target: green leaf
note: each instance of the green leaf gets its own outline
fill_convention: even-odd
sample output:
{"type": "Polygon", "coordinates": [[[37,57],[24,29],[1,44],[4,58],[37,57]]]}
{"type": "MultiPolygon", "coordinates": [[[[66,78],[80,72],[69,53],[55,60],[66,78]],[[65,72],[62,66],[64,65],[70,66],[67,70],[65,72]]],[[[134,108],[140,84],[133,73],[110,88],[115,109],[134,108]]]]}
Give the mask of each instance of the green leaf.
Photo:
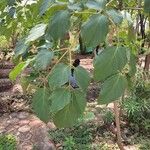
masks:
{"type": "Polygon", "coordinates": [[[28,66],[33,59],[29,59],[25,62],[22,62],[20,63],[16,66],[15,67],[9,74],[9,77],[13,82],[21,72],[28,66]]]}
{"type": "Polygon", "coordinates": [[[29,33],[28,37],[26,39],[26,43],[37,40],[38,38],[44,35],[47,25],[42,23],[43,24],[39,24],[32,28],[29,33]]]}
{"type": "Polygon", "coordinates": [[[89,0],[86,4],[86,6],[90,9],[101,10],[105,8],[107,1],[108,0],[89,0]]]}
{"type": "Polygon", "coordinates": [[[52,88],[60,87],[66,83],[68,82],[70,73],[70,67],[64,64],[60,63],[61,64],[56,65],[54,69],[52,71],[48,78],[49,86],[52,88]]]}
{"type": "Polygon", "coordinates": [[[71,94],[69,89],[61,88],[57,89],[56,89],[52,94],[50,98],[52,100],[51,111],[55,113],[61,110],[67,105],[70,103],[71,98],[71,94]]]}
{"type": "Polygon", "coordinates": [[[39,70],[43,70],[46,69],[51,62],[52,58],[53,58],[54,54],[53,52],[46,49],[42,49],[44,50],[40,50],[37,55],[35,61],[35,68],[39,70]]]}
{"type": "Polygon", "coordinates": [[[15,7],[11,7],[10,9],[9,7],[9,16],[13,18],[16,12],[16,8],[15,7]]]}
{"type": "Polygon", "coordinates": [[[98,15],[100,14],[91,16],[91,18],[84,24],[83,25],[81,29],[81,35],[83,39],[83,40],[87,46],[91,47],[95,47],[100,44],[100,43],[105,41],[108,31],[109,22],[107,17],[103,15],[98,15]]]}
{"type": "Polygon", "coordinates": [[[110,17],[114,23],[118,25],[122,23],[123,19],[123,17],[121,13],[120,12],[113,9],[112,9],[108,11],[107,12],[107,13],[110,17]]]}
{"type": "Polygon", "coordinates": [[[78,119],[83,113],[85,109],[86,103],[85,95],[79,91],[77,90],[73,91],[72,90],[72,95],[70,103],[65,107],[61,110],[56,113],[54,117],[54,122],[56,126],[60,128],[63,127],[68,127],[73,126],[76,122],[77,124],[78,119]]]}
{"type": "Polygon", "coordinates": [[[97,56],[95,61],[94,64],[94,79],[97,81],[105,80],[107,78],[112,75],[117,73],[117,72],[122,70],[126,64],[127,63],[126,48],[124,47],[109,47],[105,49],[104,49],[102,53],[101,53],[97,56]]]}
{"type": "Polygon", "coordinates": [[[51,37],[50,38],[52,37],[55,41],[56,40],[63,38],[68,31],[70,27],[70,13],[68,11],[60,10],[62,11],[58,11],[53,17],[49,24],[47,33],[47,37],[51,37]]]}
{"type": "Polygon", "coordinates": [[[25,38],[24,38],[20,40],[19,40],[16,45],[15,50],[15,57],[19,57],[18,56],[23,54],[27,52],[29,47],[29,43],[25,43],[25,38]]]}
{"type": "Polygon", "coordinates": [[[107,104],[118,99],[120,97],[121,97],[127,87],[127,78],[126,80],[125,76],[119,74],[115,74],[117,75],[112,76],[106,80],[104,82],[102,86],[102,87],[99,98],[98,99],[98,103],[101,104],[107,104]]]}
{"type": "Polygon", "coordinates": [[[39,88],[36,92],[33,98],[33,102],[32,103],[33,109],[38,117],[43,121],[46,122],[48,122],[50,117],[50,104],[49,95],[50,95],[47,89],[45,88],[39,88]]]}
{"type": "Polygon", "coordinates": [[[48,8],[52,6],[55,2],[55,0],[43,0],[43,2],[40,8],[40,15],[43,15],[48,8]]]}
{"type": "Polygon", "coordinates": [[[77,85],[84,91],[86,91],[88,86],[90,82],[90,76],[88,72],[87,73],[86,69],[83,69],[85,68],[78,66],[80,67],[76,67],[75,70],[75,78],[77,82],[77,85]]]}
{"type": "Polygon", "coordinates": [[[7,0],[7,3],[9,6],[13,6],[15,4],[16,0],[7,0]]]}
{"type": "Polygon", "coordinates": [[[146,13],[150,13],[150,0],[144,0],[144,10],[146,13]]]}
{"type": "Polygon", "coordinates": [[[129,70],[129,74],[130,76],[134,76],[136,72],[136,56],[135,55],[131,53],[130,55],[130,59],[129,66],[130,67],[129,70]]]}

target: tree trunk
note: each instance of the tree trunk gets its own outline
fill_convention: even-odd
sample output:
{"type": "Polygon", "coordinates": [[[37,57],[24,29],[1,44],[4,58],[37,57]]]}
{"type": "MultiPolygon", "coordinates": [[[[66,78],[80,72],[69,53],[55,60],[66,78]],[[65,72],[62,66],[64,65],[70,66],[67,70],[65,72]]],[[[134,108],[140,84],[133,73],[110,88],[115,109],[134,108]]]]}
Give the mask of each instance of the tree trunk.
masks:
{"type": "Polygon", "coordinates": [[[148,54],[147,56],[146,54],[145,63],[144,69],[147,73],[149,71],[150,63],[150,54],[148,54]]]}
{"type": "Polygon", "coordinates": [[[117,143],[120,150],[125,150],[122,143],[121,136],[120,122],[120,117],[119,113],[118,104],[116,100],[114,103],[114,105],[115,119],[117,131],[117,143]]]}

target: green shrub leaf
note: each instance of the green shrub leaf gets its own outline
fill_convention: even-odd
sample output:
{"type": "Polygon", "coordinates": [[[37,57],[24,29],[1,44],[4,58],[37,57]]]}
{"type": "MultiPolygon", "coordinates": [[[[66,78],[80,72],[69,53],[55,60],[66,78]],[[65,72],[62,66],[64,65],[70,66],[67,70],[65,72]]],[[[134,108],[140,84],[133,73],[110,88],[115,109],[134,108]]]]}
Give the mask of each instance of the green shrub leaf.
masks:
{"type": "Polygon", "coordinates": [[[71,98],[71,94],[69,90],[70,89],[60,88],[58,89],[56,89],[52,94],[50,98],[52,100],[51,111],[55,113],[56,112],[60,111],[61,110],[67,105],[70,103],[71,98]]]}
{"type": "Polygon", "coordinates": [[[48,121],[50,117],[50,102],[49,98],[50,94],[48,93],[47,89],[43,88],[39,88],[36,92],[33,98],[33,102],[32,105],[34,110],[36,114],[42,121],[47,122],[48,122],[48,121]]]}
{"type": "Polygon", "coordinates": [[[64,64],[60,63],[61,64],[56,65],[54,69],[52,70],[51,74],[50,74],[48,79],[49,85],[51,88],[61,87],[63,85],[68,82],[70,73],[70,67],[64,64]]]}
{"type": "Polygon", "coordinates": [[[89,0],[86,4],[86,6],[90,9],[100,10],[105,8],[107,1],[105,0],[89,0]]]}
{"type": "Polygon", "coordinates": [[[82,67],[78,66],[80,67],[75,68],[75,78],[77,82],[77,85],[84,91],[86,91],[88,86],[90,82],[90,76],[88,72],[82,67]]]}
{"type": "Polygon", "coordinates": [[[107,13],[110,17],[114,23],[118,25],[122,23],[123,19],[123,17],[121,13],[113,9],[112,9],[108,11],[107,12],[107,13]]]}
{"type": "Polygon", "coordinates": [[[48,8],[52,6],[55,2],[55,0],[43,0],[43,2],[40,8],[40,15],[43,15],[48,8]]]}
{"type": "Polygon", "coordinates": [[[72,91],[72,95],[70,103],[65,107],[61,110],[56,113],[54,117],[54,122],[57,127],[69,127],[75,124],[78,120],[78,119],[83,113],[85,109],[86,104],[86,100],[84,95],[80,91],[74,90],[76,91],[72,91]]]}
{"type": "Polygon", "coordinates": [[[144,0],[144,10],[146,13],[150,13],[150,0],[144,0]]]}
{"type": "Polygon", "coordinates": [[[97,56],[95,61],[94,64],[94,79],[97,81],[105,80],[105,79],[114,74],[118,72],[119,71],[121,71],[126,64],[127,63],[126,48],[122,47],[109,47],[105,49],[104,49],[102,53],[101,53],[97,56]]]}
{"type": "Polygon", "coordinates": [[[104,82],[102,86],[102,87],[99,98],[98,99],[98,103],[101,104],[107,104],[118,99],[120,97],[121,97],[127,87],[127,80],[125,76],[119,74],[115,74],[117,75],[112,76],[106,80],[104,82]]]}
{"type": "Polygon", "coordinates": [[[87,46],[91,47],[95,47],[100,44],[100,43],[105,41],[107,33],[108,33],[108,30],[109,22],[107,17],[103,15],[98,15],[100,14],[91,16],[91,18],[85,23],[83,25],[81,29],[81,35],[83,39],[83,40],[87,46]]]}
{"type": "Polygon", "coordinates": [[[69,12],[65,10],[66,11],[62,10],[60,11],[58,11],[53,17],[49,24],[47,33],[47,37],[48,37],[52,38],[51,37],[55,40],[57,40],[63,38],[68,31],[70,26],[70,16],[71,16],[69,12]]]}
{"type": "Polygon", "coordinates": [[[37,55],[35,61],[35,68],[39,70],[43,70],[46,69],[51,62],[52,58],[53,58],[54,54],[53,52],[46,49],[42,49],[44,50],[40,50],[37,55]]]}
{"type": "Polygon", "coordinates": [[[47,25],[42,23],[43,24],[39,24],[32,28],[29,33],[28,37],[26,39],[26,43],[37,40],[38,38],[44,35],[47,25]]]}

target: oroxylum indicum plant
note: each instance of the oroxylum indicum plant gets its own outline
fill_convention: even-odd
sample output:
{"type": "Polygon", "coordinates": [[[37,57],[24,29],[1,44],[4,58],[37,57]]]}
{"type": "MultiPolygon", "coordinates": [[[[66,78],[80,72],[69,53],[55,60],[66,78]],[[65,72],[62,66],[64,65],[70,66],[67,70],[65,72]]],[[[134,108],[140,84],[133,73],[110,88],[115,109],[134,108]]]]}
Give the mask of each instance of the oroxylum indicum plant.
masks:
{"type": "MultiPolygon", "coordinates": [[[[148,17],[150,16],[150,1],[146,0],[140,3],[142,5],[137,5],[139,1],[119,0],[81,0],[83,1],[75,0],[39,0],[34,6],[36,13],[34,14],[33,8],[31,14],[30,10],[32,6],[28,6],[28,0],[26,1],[25,5],[18,5],[23,2],[16,0],[8,0],[8,4],[4,0],[0,4],[3,4],[1,14],[3,18],[0,23],[4,26],[7,22],[7,12],[9,12],[9,16],[16,18],[20,15],[19,7],[24,9],[23,16],[27,17],[26,22],[31,19],[26,15],[32,16],[32,22],[34,27],[30,28],[30,25],[26,30],[26,34],[18,42],[15,49],[15,58],[19,58],[20,62],[18,64],[10,74],[10,78],[13,80],[29,65],[33,67],[33,72],[30,76],[30,79],[40,81],[37,86],[33,101],[33,107],[35,112],[40,119],[46,122],[48,122],[51,118],[57,127],[68,127],[74,125],[83,113],[86,106],[86,94],[87,88],[90,82],[90,77],[87,71],[82,67],[78,67],[74,68],[75,75],[79,88],[73,89],[69,83],[70,71],[72,67],[72,54],[77,45],[77,40],[80,36],[85,46],[94,48],[102,43],[106,42],[106,48],[93,60],[94,70],[93,77],[96,82],[101,82],[101,89],[97,104],[106,104],[114,102],[118,135],[119,139],[121,139],[119,122],[119,114],[116,101],[122,96],[131,83],[131,79],[134,75],[136,71],[136,51],[134,46],[123,44],[120,41],[120,37],[119,32],[122,26],[122,22],[126,21],[129,30],[124,33],[131,35],[130,33],[134,34],[134,19],[132,22],[130,13],[136,12],[140,11],[148,17]],[[71,38],[69,38],[66,47],[61,47],[62,41],[68,32],[71,38]],[[30,51],[34,49],[36,50],[35,55],[30,55],[30,51]],[[45,74],[43,70],[47,70],[50,68],[49,72],[45,74]],[[39,12],[37,16],[34,15],[37,14],[37,8],[39,8],[39,12]],[[34,22],[33,16],[36,17],[34,22]]],[[[133,43],[137,40],[135,36],[128,36],[133,43]]],[[[122,150],[121,140],[119,146],[122,150]]]]}

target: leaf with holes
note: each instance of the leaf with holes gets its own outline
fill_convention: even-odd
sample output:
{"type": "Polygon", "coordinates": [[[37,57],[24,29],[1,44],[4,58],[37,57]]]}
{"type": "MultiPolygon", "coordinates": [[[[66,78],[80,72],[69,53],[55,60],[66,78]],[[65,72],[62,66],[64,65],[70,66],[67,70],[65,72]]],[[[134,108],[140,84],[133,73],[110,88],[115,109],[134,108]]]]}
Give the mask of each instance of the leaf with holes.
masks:
{"type": "Polygon", "coordinates": [[[71,16],[69,12],[66,9],[65,11],[63,10],[59,11],[52,17],[52,21],[51,19],[50,21],[47,32],[47,37],[51,38],[51,37],[55,40],[57,40],[63,38],[68,31],[70,27],[70,16],[71,16]]]}
{"type": "Polygon", "coordinates": [[[78,120],[78,119],[83,113],[85,109],[86,103],[86,99],[84,94],[77,90],[73,91],[72,90],[72,95],[70,103],[65,107],[61,110],[56,113],[54,117],[54,124],[58,127],[69,127],[74,125],[78,120]]]}
{"type": "Polygon", "coordinates": [[[67,105],[70,103],[71,98],[71,94],[69,89],[63,88],[58,88],[60,89],[56,89],[55,92],[54,90],[50,98],[52,102],[51,109],[52,112],[55,113],[61,110],[67,105]]]}
{"type": "Polygon", "coordinates": [[[94,65],[94,78],[96,81],[100,81],[104,80],[110,76],[117,73],[117,72],[122,70],[126,64],[127,62],[126,48],[124,47],[107,47],[107,48],[103,50],[103,52],[98,55],[95,60],[94,65]]]}
{"type": "Polygon", "coordinates": [[[60,87],[66,83],[68,82],[70,74],[70,67],[64,64],[60,63],[61,64],[56,65],[54,69],[52,71],[48,78],[49,86],[52,88],[60,87]]]}
{"type": "Polygon", "coordinates": [[[97,15],[90,16],[92,17],[85,23],[83,25],[81,29],[81,35],[83,39],[83,40],[87,46],[91,47],[95,47],[100,44],[100,43],[105,41],[108,31],[109,22],[107,17],[106,16],[97,14],[97,15]]]}
{"type": "Polygon", "coordinates": [[[90,82],[90,76],[88,72],[82,67],[78,66],[80,67],[76,67],[75,69],[75,73],[74,71],[75,78],[77,82],[77,85],[84,91],[86,91],[88,86],[90,82]]]}
{"type": "Polygon", "coordinates": [[[29,33],[28,37],[26,39],[26,43],[37,40],[38,38],[44,35],[47,25],[42,23],[43,24],[39,24],[32,28],[29,33]]]}
{"type": "Polygon", "coordinates": [[[101,89],[100,95],[98,99],[98,103],[101,104],[107,104],[118,99],[120,97],[121,97],[127,87],[127,80],[125,76],[119,74],[115,74],[117,75],[112,76],[106,80],[104,82],[101,89]]]}
{"type": "Polygon", "coordinates": [[[38,53],[35,60],[35,68],[39,70],[43,70],[46,69],[51,62],[52,58],[53,58],[54,54],[53,52],[46,49],[41,49],[38,53]]]}
{"type": "Polygon", "coordinates": [[[33,108],[33,109],[38,117],[43,121],[46,122],[48,122],[50,117],[50,103],[51,105],[49,98],[50,95],[47,89],[45,88],[39,88],[34,95],[32,104],[33,108]]]}

